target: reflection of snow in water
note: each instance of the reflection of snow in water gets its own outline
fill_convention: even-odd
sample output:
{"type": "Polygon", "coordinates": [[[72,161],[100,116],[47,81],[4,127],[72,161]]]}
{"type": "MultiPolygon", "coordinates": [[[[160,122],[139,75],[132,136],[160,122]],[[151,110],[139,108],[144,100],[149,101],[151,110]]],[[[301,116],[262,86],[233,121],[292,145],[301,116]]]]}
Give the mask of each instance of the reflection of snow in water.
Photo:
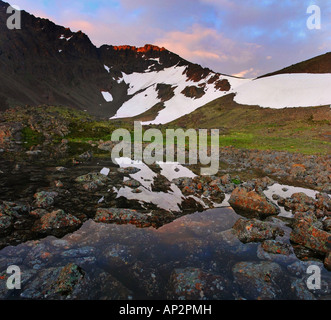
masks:
{"type": "Polygon", "coordinates": [[[193,178],[197,176],[192,172],[192,171],[185,167],[184,167],[178,163],[172,162],[157,162],[157,163],[161,168],[161,175],[165,176],[170,182],[171,180],[184,177],[189,178],[193,178]]]}
{"type": "MultiPolygon", "coordinates": [[[[186,198],[192,198],[203,205],[207,210],[208,206],[203,202],[204,198],[199,198],[193,195],[188,197],[184,196],[176,184],[171,183],[170,187],[171,191],[165,192],[152,192],[152,185],[157,174],[149,168],[146,164],[141,161],[135,161],[128,158],[117,158],[116,161],[121,168],[133,167],[139,169],[138,173],[129,174],[130,178],[139,181],[142,185],[138,188],[141,193],[134,193],[132,188],[126,186],[119,189],[120,190],[114,189],[118,197],[122,196],[130,200],[138,200],[143,206],[143,203],[152,203],[159,207],[159,208],[171,211],[180,211],[179,205],[186,198]]],[[[267,188],[264,193],[268,199],[277,205],[277,201],[271,198],[275,194],[281,197],[286,198],[290,197],[295,193],[303,192],[308,196],[314,198],[318,192],[310,189],[283,185],[277,183],[267,188]]],[[[157,162],[161,169],[160,173],[171,182],[175,179],[180,178],[193,178],[197,176],[192,171],[178,163],[172,162],[157,162]]],[[[230,207],[229,201],[231,194],[225,194],[225,200],[221,203],[216,203],[212,202],[215,208],[220,207],[230,207]]],[[[291,218],[293,216],[291,212],[287,212],[283,207],[280,208],[281,213],[278,215],[291,218]]],[[[128,181],[128,178],[124,176],[124,181],[128,181]]]]}
{"type": "MultiPolygon", "coordinates": [[[[314,190],[299,187],[295,187],[291,186],[278,184],[277,183],[267,188],[269,189],[264,191],[264,193],[269,200],[270,200],[277,205],[277,200],[273,200],[272,197],[274,194],[284,198],[288,198],[292,196],[294,193],[298,193],[302,192],[306,194],[308,196],[314,198],[318,192],[314,190]]],[[[293,217],[292,213],[287,211],[282,207],[280,207],[281,212],[279,216],[287,217],[289,218],[293,217]]]]}
{"type": "MultiPolygon", "coordinates": [[[[152,192],[152,185],[157,174],[150,169],[146,164],[140,161],[135,161],[128,158],[117,158],[116,161],[118,165],[122,168],[134,167],[140,169],[137,173],[129,174],[130,177],[140,182],[142,186],[138,188],[141,192],[139,193],[133,193],[131,187],[123,187],[118,190],[114,190],[117,192],[117,198],[122,196],[130,200],[137,200],[143,203],[152,203],[158,206],[159,208],[171,211],[180,211],[179,205],[185,197],[175,183],[171,183],[170,187],[171,191],[165,192],[152,192]]],[[[196,175],[190,170],[177,163],[170,162],[172,163],[157,162],[161,169],[161,173],[160,174],[167,178],[170,182],[174,179],[179,178],[194,178],[196,175]]],[[[206,207],[207,207],[199,198],[194,197],[197,201],[201,203],[206,207]]]]}

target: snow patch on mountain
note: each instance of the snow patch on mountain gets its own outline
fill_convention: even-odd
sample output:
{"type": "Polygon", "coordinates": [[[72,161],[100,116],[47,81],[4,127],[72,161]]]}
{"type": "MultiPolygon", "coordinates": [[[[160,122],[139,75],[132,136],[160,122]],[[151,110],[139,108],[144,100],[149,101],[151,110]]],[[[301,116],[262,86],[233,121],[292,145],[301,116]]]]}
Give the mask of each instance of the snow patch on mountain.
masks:
{"type": "Polygon", "coordinates": [[[169,100],[164,103],[165,108],[159,112],[155,120],[143,123],[144,124],[162,124],[167,123],[192,112],[198,108],[211,101],[230,93],[233,93],[234,88],[248,80],[224,76],[219,76],[220,80],[224,79],[228,80],[231,85],[230,91],[221,91],[215,88],[215,83],[207,83],[216,74],[211,72],[207,77],[198,82],[190,81],[186,74],[186,66],[173,66],[175,67],[166,68],[160,71],[156,71],[141,73],[123,74],[123,80],[128,86],[128,95],[134,96],[122,105],[112,119],[130,117],[136,116],[148,110],[161,101],[158,97],[158,93],[156,89],[157,84],[167,84],[174,87],[174,96],[169,100]],[[194,86],[198,88],[204,88],[204,95],[199,98],[186,97],[182,92],[185,88],[190,86],[194,86]]]}
{"type": "Polygon", "coordinates": [[[331,84],[331,74],[282,74],[258,79],[247,82],[240,86],[236,90],[237,93],[234,99],[238,104],[253,105],[259,105],[260,107],[280,109],[288,107],[306,107],[319,106],[331,104],[331,92],[330,88],[331,84]]]}
{"type": "Polygon", "coordinates": [[[103,98],[104,98],[106,102],[110,102],[113,101],[113,96],[108,92],[103,91],[101,92],[103,96],[103,98]]]}

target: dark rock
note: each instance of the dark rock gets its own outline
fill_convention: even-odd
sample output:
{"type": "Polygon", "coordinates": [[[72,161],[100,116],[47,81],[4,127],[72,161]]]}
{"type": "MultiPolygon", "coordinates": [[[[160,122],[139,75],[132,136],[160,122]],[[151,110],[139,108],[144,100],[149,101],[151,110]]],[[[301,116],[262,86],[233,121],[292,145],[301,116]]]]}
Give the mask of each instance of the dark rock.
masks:
{"type": "Polygon", "coordinates": [[[284,236],[284,231],[278,227],[271,224],[272,223],[264,222],[255,219],[251,220],[247,220],[243,218],[240,218],[233,227],[233,229],[240,241],[244,243],[253,242],[260,242],[265,240],[274,239],[278,236],[284,236]]]}
{"type": "Polygon", "coordinates": [[[188,268],[184,269],[175,269],[172,274],[169,281],[168,299],[175,300],[210,300],[233,299],[234,292],[230,286],[233,286],[229,280],[220,275],[216,275],[205,272],[197,268],[188,268]]]}
{"type": "Polygon", "coordinates": [[[46,214],[42,216],[40,220],[36,221],[31,231],[41,234],[51,235],[58,236],[62,236],[77,229],[81,226],[82,222],[78,219],[70,214],[66,214],[63,210],[57,210],[46,214]]]}
{"type": "Polygon", "coordinates": [[[235,265],[232,270],[235,280],[239,285],[241,290],[244,294],[244,299],[261,300],[282,299],[282,292],[281,288],[285,288],[281,285],[283,277],[283,272],[281,268],[278,264],[271,262],[263,262],[259,263],[253,262],[240,262],[235,265]]]}
{"type": "Polygon", "coordinates": [[[107,209],[103,208],[99,208],[94,219],[95,222],[106,223],[129,224],[133,224],[140,227],[149,227],[152,225],[149,221],[149,216],[136,211],[136,210],[127,209],[111,208],[107,209]]]}

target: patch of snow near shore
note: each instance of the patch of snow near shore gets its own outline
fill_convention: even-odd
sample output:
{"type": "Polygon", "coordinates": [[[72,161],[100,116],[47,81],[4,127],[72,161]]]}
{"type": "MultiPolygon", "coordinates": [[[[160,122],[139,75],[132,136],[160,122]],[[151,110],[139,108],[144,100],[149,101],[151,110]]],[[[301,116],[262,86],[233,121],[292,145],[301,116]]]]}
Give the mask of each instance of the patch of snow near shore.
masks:
{"type": "Polygon", "coordinates": [[[236,88],[237,94],[234,99],[238,104],[253,105],[258,105],[262,107],[266,107],[278,109],[289,107],[309,107],[327,105],[331,104],[331,92],[330,88],[331,84],[331,74],[282,74],[249,81],[236,88]]]}

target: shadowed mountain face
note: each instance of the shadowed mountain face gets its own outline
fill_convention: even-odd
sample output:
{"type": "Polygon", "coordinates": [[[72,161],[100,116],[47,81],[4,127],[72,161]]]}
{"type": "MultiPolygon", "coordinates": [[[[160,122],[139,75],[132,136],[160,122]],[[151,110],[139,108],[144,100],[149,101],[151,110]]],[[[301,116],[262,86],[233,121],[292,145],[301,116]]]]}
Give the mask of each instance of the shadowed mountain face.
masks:
{"type": "Polygon", "coordinates": [[[307,73],[316,74],[331,73],[331,52],[324,54],[305,61],[295,64],[275,72],[264,75],[258,78],[260,78],[265,77],[282,74],[293,73],[307,73]]]}
{"type": "MultiPolygon", "coordinates": [[[[109,46],[105,45],[99,48],[95,47],[87,36],[80,31],[75,33],[46,19],[37,18],[22,10],[22,26],[21,30],[9,30],[6,26],[6,21],[10,15],[6,13],[8,4],[0,0],[0,77],[1,81],[0,94],[0,110],[4,110],[10,106],[47,104],[52,105],[63,105],[87,111],[92,114],[104,117],[112,117],[120,107],[134,96],[137,92],[128,92],[129,84],[122,79],[124,74],[156,72],[175,66],[184,68],[185,77],[190,81],[197,82],[209,75],[212,71],[197,65],[190,63],[165,49],[150,45],[140,48],[129,46],[109,46]],[[102,92],[111,94],[109,99],[104,98],[102,92]]],[[[219,80],[219,74],[215,74],[213,83],[219,80]]],[[[160,96],[160,101],[167,99],[160,96]]]]}

